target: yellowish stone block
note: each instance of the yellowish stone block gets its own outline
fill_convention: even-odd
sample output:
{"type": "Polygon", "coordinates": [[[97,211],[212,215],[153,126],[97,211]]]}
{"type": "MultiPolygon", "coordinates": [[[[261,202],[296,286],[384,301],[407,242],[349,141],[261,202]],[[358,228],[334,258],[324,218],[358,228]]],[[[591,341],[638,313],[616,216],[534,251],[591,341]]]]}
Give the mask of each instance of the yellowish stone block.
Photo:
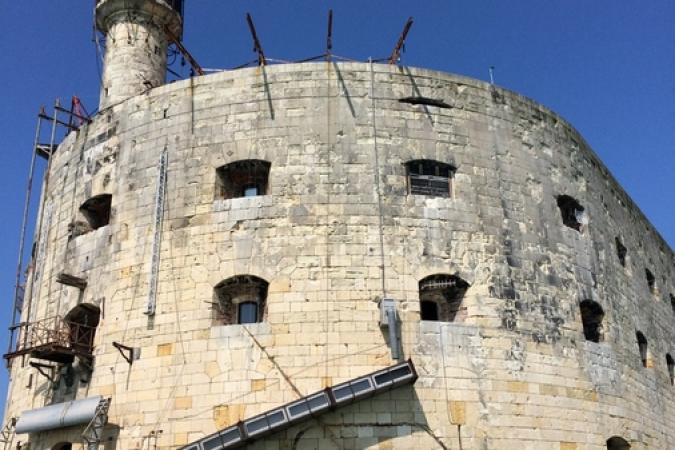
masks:
{"type": "Polygon", "coordinates": [[[160,356],[167,356],[172,355],[173,351],[173,344],[171,343],[167,343],[165,344],[161,344],[157,346],[157,355],[160,356]]]}

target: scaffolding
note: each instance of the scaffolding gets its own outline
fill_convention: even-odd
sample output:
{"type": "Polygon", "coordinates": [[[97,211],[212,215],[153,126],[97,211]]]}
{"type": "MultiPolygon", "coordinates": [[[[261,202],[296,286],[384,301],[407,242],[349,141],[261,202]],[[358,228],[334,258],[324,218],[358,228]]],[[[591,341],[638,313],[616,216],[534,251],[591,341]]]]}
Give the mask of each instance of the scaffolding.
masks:
{"type": "MultiPolygon", "coordinates": [[[[89,124],[91,120],[78,97],[72,96],[70,109],[63,108],[58,98],[55,102],[52,116],[48,115],[44,106],[38,111],[36,129],[33,144],[22,218],[13,299],[12,318],[7,355],[12,354],[20,347],[25,347],[25,342],[20,342],[27,337],[27,327],[31,327],[36,329],[37,323],[18,322],[24,312],[24,301],[26,296],[34,297],[31,292],[27,293],[27,284],[25,276],[28,271],[29,264],[33,266],[33,285],[37,281],[40,274],[39,261],[44,251],[45,239],[41,238],[43,234],[42,230],[48,228],[51,207],[42,203],[39,208],[38,221],[35,232],[34,252],[28,265],[24,257],[28,223],[37,158],[45,159],[47,163],[42,185],[43,197],[47,190],[52,156],[57,151],[56,134],[57,126],[65,127],[67,133],[78,130],[83,124],[89,124]],[[51,122],[48,142],[42,139],[44,122],[51,122]]],[[[24,316],[30,321],[32,306],[29,300],[24,316]]],[[[11,358],[6,358],[9,366],[11,358]]]]}

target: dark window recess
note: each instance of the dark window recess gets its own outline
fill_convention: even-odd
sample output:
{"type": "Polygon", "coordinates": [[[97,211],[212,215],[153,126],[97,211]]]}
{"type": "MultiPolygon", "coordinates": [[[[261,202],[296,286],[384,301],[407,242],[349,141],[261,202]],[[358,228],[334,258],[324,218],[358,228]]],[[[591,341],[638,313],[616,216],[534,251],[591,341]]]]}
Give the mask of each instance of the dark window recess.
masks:
{"type": "Polygon", "coordinates": [[[675,362],[670,354],[666,354],[666,360],[669,377],[671,385],[675,385],[675,362]]]}
{"type": "Polygon", "coordinates": [[[214,324],[221,325],[254,323],[262,322],[264,318],[268,284],[265,280],[251,275],[244,275],[227,278],[214,287],[214,324]]]}
{"type": "Polygon", "coordinates": [[[71,348],[79,353],[88,355],[92,352],[96,330],[100,320],[100,310],[97,306],[89,304],[81,304],[74,307],[64,318],[65,323],[69,326],[69,339],[71,348]]]}
{"type": "Polygon", "coordinates": [[[65,443],[59,443],[52,447],[52,450],[71,450],[72,448],[72,443],[68,442],[63,442],[65,443]]]}
{"type": "Polygon", "coordinates": [[[583,230],[583,226],[588,223],[584,207],[580,205],[578,201],[571,197],[566,195],[561,195],[557,197],[557,204],[560,210],[563,222],[564,225],[580,232],[583,230]]]}
{"type": "Polygon", "coordinates": [[[645,269],[645,274],[648,286],[650,292],[654,293],[656,292],[655,277],[649,269],[645,269]]]}
{"type": "Polygon", "coordinates": [[[607,450],[630,450],[631,446],[627,441],[620,437],[614,436],[606,441],[607,450]]]}
{"type": "Polygon", "coordinates": [[[432,160],[416,160],[406,163],[406,167],[408,182],[408,189],[410,194],[443,197],[451,197],[452,193],[452,179],[456,169],[451,165],[432,160]]]}
{"type": "Polygon", "coordinates": [[[674,314],[675,314],[675,296],[672,294],[670,294],[670,298],[671,308],[672,309],[674,314]]]}
{"type": "Polygon", "coordinates": [[[463,299],[469,284],[459,277],[452,275],[439,274],[427,277],[419,282],[419,294],[420,300],[421,320],[438,321],[450,322],[463,320],[465,315],[465,308],[462,304],[463,299]]]}
{"type": "Polygon", "coordinates": [[[603,324],[604,312],[602,308],[598,303],[591,300],[583,300],[580,304],[581,315],[585,339],[597,343],[603,341],[603,324]]]}
{"type": "Polygon", "coordinates": [[[216,198],[226,199],[262,195],[267,194],[270,163],[266,161],[258,160],[241,160],[222,166],[216,170],[217,175],[216,180],[216,198]]]}
{"type": "Polygon", "coordinates": [[[421,320],[430,321],[438,321],[438,306],[435,301],[424,300],[420,302],[421,320]]]}
{"type": "Polygon", "coordinates": [[[433,106],[443,108],[451,108],[451,105],[445,103],[443,99],[439,99],[420,96],[408,96],[410,97],[405,97],[398,100],[401,103],[405,103],[415,105],[420,105],[433,106]]]}
{"type": "Polygon", "coordinates": [[[625,267],[626,263],[626,259],[627,249],[622,243],[619,237],[615,237],[617,256],[621,265],[625,267]]]}
{"type": "Polygon", "coordinates": [[[613,436],[607,440],[607,450],[630,450],[630,445],[625,439],[618,436],[613,436]]]}
{"type": "Polygon", "coordinates": [[[639,331],[636,332],[636,337],[641,360],[643,367],[647,367],[648,363],[648,343],[644,335],[639,331]]]}
{"type": "Polygon", "coordinates": [[[108,194],[102,194],[91,198],[86,201],[80,206],[79,210],[91,230],[99,228],[109,224],[111,213],[111,205],[112,195],[108,194]]]}

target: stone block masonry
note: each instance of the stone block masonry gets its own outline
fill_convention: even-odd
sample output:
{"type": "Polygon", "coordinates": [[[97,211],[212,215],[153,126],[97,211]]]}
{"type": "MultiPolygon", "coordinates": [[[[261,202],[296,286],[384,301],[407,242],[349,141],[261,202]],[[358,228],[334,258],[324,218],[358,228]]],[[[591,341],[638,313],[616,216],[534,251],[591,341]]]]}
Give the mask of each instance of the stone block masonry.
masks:
{"type": "MultiPolygon", "coordinates": [[[[150,90],[106,109],[90,124],[69,135],[54,155],[45,199],[53,207],[39,289],[28,289],[36,317],[65,316],[80,303],[100,309],[92,370],[77,364],[61,367],[53,383],[25,364],[13,363],[6,419],[51,403],[100,394],[113,397],[102,447],[112,449],[177,448],[236,422],[321,389],[392,364],[388,335],[378,325],[383,288],[397,303],[403,357],[413,359],[420,375],[416,385],[376,396],[251,444],[251,449],[491,449],[495,448],[603,450],[611,437],[621,437],[635,449],[675,449],[673,388],[665,358],[675,351],[675,315],[669,300],[674,291],[673,253],[577,133],[561,117],[526,98],[476,80],[422,69],[355,63],[308,63],[244,69],[189,79],[150,90]],[[451,321],[421,320],[420,281],[438,274],[458,277],[468,285],[451,321]],[[166,148],[169,156],[155,316],[144,315],[152,242],[152,225],[159,155],[166,148]],[[450,196],[411,195],[406,162],[435,161],[452,167],[450,196]],[[100,194],[111,194],[110,223],[73,238],[68,225],[80,219],[79,205],[100,194]],[[268,182],[264,187],[244,171],[223,181],[216,170],[244,159],[269,162],[268,182]],[[61,272],[89,280],[84,291],[54,282],[61,272]],[[603,314],[598,323],[582,316],[581,301],[597,302],[603,314]],[[557,198],[569,195],[584,209],[563,217],[557,198]],[[139,358],[129,365],[112,341],[140,349],[139,358]],[[398,101],[412,96],[443,100],[450,108],[398,101]],[[240,183],[241,194],[221,195],[223,183],[240,183]],[[648,341],[643,356],[635,335],[638,330],[648,341]],[[222,293],[214,288],[229,279],[237,281],[222,293]],[[625,248],[624,262],[617,256],[617,237],[625,248]],[[654,287],[647,284],[645,268],[654,275],[654,287]],[[227,315],[219,314],[222,305],[234,305],[227,315]]],[[[18,437],[35,449],[50,449],[62,442],[81,442],[76,428],[18,437]]],[[[431,165],[416,175],[434,181],[431,165]]],[[[429,301],[443,302],[442,290],[429,301]]]]}

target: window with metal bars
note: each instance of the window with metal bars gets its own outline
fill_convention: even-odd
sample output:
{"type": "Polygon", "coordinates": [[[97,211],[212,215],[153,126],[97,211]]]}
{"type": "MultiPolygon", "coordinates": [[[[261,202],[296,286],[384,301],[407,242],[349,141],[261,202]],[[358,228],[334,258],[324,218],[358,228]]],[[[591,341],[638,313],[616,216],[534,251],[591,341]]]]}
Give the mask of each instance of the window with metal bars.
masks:
{"type": "Polygon", "coordinates": [[[456,170],[454,167],[448,164],[433,160],[414,160],[406,163],[406,168],[409,194],[442,197],[452,197],[452,179],[456,170]]]}
{"type": "Polygon", "coordinates": [[[442,321],[446,322],[461,321],[466,317],[466,307],[462,304],[466,290],[469,288],[469,284],[458,276],[442,274],[437,274],[426,277],[419,282],[420,314],[421,320],[432,321],[442,321]]]}

